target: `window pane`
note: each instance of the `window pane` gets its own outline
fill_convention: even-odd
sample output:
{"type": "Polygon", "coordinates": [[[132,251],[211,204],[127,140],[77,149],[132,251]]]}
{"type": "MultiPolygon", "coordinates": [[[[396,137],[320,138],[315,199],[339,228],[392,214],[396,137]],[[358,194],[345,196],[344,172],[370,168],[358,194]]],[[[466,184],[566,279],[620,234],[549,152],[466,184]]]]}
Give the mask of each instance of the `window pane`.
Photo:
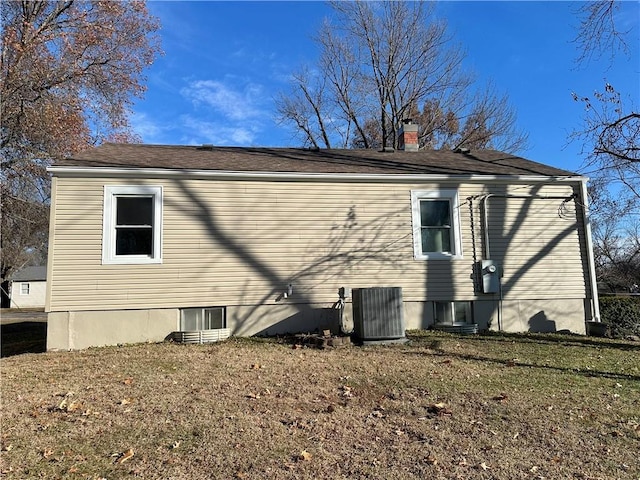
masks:
{"type": "Polygon", "coordinates": [[[28,295],[30,292],[30,284],[28,283],[22,283],[21,286],[21,294],[24,295],[28,295]]]}
{"type": "Polygon", "coordinates": [[[181,331],[188,331],[197,330],[218,329],[225,328],[225,324],[224,307],[216,307],[214,308],[190,308],[181,310],[181,331]]]}
{"type": "Polygon", "coordinates": [[[435,302],[435,319],[436,323],[452,323],[453,319],[452,310],[452,302],[435,302]]]}
{"type": "Polygon", "coordinates": [[[148,227],[141,228],[116,228],[116,255],[153,255],[153,229],[148,227]]]}
{"type": "Polygon", "coordinates": [[[435,319],[436,323],[459,324],[472,324],[471,302],[467,301],[455,301],[453,302],[434,302],[435,312],[435,319]]]}
{"type": "Polygon", "coordinates": [[[191,309],[186,309],[182,310],[181,325],[181,331],[188,331],[201,330],[202,318],[202,309],[198,308],[193,308],[191,309]]]}
{"type": "Polygon", "coordinates": [[[449,205],[449,200],[424,200],[420,202],[421,225],[422,227],[431,226],[435,227],[444,226],[451,226],[450,218],[449,205]]]}
{"type": "Polygon", "coordinates": [[[206,309],[204,313],[205,313],[205,320],[204,324],[206,329],[218,329],[225,328],[224,323],[224,317],[222,308],[214,308],[210,309],[206,309]]]}
{"type": "Polygon", "coordinates": [[[421,228],[422,242],[422,253],[435,252],[451,252],[451,246],[450,229],[446,228],[421,228]]]}
{"type": "Polygon", "coordinates": [[[463,323],[461,324],[471,323],[471,302],[454,302],[455,316],[455,323],[463,323]]]}
{"type": "Polygon", "coordinates": [[[116,219],[116,225],[120,226],[125,225],[134,225],[138,226],[145,225],[153,225],[153,197],[146,197],[120,196],[116,198],[116,206],[117,210],[116,219]]]}

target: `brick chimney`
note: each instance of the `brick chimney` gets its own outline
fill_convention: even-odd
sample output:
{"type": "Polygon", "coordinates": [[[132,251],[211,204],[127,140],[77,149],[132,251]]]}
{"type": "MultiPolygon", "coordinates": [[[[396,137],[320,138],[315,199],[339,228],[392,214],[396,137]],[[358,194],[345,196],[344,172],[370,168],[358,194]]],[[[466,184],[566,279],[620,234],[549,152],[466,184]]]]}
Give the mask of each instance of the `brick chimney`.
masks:
{"type": "Polygon", "coordinates": [[[408,151],[418,151],[419,147],[418,134],[419,126],[412,123],[412,119],[405,119],[398,133],[398,149],[408,151]]]}

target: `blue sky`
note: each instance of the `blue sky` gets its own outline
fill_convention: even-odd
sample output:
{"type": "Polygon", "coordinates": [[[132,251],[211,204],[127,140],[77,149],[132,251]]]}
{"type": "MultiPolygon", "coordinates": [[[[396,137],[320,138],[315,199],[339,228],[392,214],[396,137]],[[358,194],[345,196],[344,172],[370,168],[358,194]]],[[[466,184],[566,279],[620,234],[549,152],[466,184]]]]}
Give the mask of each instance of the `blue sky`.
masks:
{"type": "MultiPolygon", "coordinates": [[[[149,9],[162,23],[161,37],[164,53],[146,73],[148,90],[144,98],[134,103],[132,125],[145,143],[174,144],[211,144],[229,146],[271,146],[296,147],[300,144],[289,129],[276,123],[275,97],[287,88],[289,76],[303,65],[314,65],[318,52],[312,40],[324,18],[333,14],[331,8],[323,2],[195,2],[149,1],[149,9]]],[[[628,96],[636,105],[640,104],[640,48],[639,33],[640,1],[622,2],[616,17],[620,26],[631,31],[628,37],[630,56],[619,55],[612,64],[608,56],[578,68],[573,60],[578,56],[574,40],[579,22],[575,14],[578,2],[441,1],[437,6],[437,14],[447,20],[450,32],[467,52],[466,66],[475,72],[480,82],[492,81],[499,91],[507,94],[518,115],[518,127],[529,133],[529,148],[518,153],[527,158],[574,171],[579,170],[583,159],[580,143],[568,143],[568,135],[581,124],[583,107],[572,100],[571,91],[587,97],[608,82],[628,96]]]]}

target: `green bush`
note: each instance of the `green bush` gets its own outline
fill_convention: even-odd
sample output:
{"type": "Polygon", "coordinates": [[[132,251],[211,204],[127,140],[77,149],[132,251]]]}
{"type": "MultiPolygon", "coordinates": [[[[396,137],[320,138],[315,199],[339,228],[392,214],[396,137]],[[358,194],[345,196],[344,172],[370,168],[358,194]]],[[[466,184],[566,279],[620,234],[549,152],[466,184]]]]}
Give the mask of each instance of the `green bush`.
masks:
{"type": "Polygon", "coordinates": [[[599,301],[601,321],[609,325],[610,335],[614,338],[624,338],[631,335],[640,336],[640,296],[629,297],[601,296],[599,301]]]}

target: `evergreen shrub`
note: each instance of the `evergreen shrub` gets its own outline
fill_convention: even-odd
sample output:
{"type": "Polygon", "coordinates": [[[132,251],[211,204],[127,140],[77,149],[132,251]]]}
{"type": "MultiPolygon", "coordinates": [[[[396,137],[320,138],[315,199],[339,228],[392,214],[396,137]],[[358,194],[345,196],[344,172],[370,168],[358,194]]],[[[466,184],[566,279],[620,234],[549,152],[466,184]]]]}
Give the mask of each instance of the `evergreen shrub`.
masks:
{"type": "Polygon", "coordinates": [[[625,338],[631,336],[640,336],[640,296],[603,296],[599,298],[600,313],[602,322],[608,324],[610,335],[614,338],[625,338]]]}

